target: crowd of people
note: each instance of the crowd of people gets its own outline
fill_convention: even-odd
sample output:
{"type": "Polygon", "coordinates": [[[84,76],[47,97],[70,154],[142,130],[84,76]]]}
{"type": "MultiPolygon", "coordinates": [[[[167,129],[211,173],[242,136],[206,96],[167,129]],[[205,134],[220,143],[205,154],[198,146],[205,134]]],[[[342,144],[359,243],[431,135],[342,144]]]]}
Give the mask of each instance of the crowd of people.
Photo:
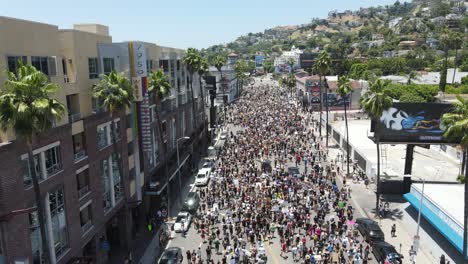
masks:
{"type": "Polygon", "coordinates": [[[288,92],[277,86],[262,84],[245,88],[243,95],[228,109],[224,126],[228,136],[216,159],[213,169],[213,179],[208,187],[199,190],[202,203],[194,218],[193,226],[204,243],[192,249],[185,249],[186,263],[274,263],[266,257],[280,253],[278,258],[284,258],[289,263],[347,263],[360,264],[368,262],[370,249],[355,228],[354,211],[349,200],[349,190],[336,180],[337,162],[329,157],[327,151],[322,145],[322,139],[318,134],[318,122],[312,118],[312,115],[288,99],[288,92]]]}

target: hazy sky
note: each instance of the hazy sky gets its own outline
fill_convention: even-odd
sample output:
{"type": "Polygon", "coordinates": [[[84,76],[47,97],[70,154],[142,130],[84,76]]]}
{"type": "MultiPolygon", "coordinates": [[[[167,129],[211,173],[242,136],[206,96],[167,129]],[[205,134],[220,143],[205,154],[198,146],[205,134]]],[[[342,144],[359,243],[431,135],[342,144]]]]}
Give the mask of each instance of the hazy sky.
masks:
{"type": "Polygon", "coordinates": [[[313,17],[325,18],[329,11],[334,9],[341,10],[350,9],[354,10],[362,7],[392,4],[395,0],[264,0],[167,0],[163,1],[159,0],[76,0],[72,1],[62,0],[29,0],[25,1],[13,0],[0,0],[0,16],[6,16],[47,23],[57,25],[61,28],[71,28],[74,23],[99,23],[109,26],[113,41],[136,40],[152,42],[162,45],[183,48],[191,47],[204,48],[214,44],[226,43],[248,32],[259,32],[272,27],[282,25],[295,25],[309,22],[313,17]]]}

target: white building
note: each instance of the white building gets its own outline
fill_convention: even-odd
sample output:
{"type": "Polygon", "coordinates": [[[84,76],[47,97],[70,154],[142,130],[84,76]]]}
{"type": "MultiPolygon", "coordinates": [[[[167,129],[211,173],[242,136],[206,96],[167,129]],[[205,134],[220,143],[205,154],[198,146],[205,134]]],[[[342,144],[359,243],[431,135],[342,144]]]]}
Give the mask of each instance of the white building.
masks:
{"type": "Polygon", "coordinates": [[[287,64],[290,59],[292,59],[296,62],[293,64],[298,65],[299,63],[300,54],[304,52],[299,49],[298,49],[294,46],[292,46],[291,51],[284,51],[281,56],[275,58],[274,62],[274,66],[277,66],[287,64]]]}

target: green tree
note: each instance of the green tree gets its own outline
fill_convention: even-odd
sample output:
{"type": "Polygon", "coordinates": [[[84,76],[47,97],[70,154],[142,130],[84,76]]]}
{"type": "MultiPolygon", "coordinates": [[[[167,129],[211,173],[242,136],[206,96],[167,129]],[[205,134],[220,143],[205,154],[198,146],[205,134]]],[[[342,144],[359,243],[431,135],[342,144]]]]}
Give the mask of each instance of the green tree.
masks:
{"type": "Polygon", "coordinates": [[[202,59],[200,54],[197,49],[192,48],[188,48],[186,53],[184,55],[182,60],[183,62],[186,66],[189,73],[190,79],[191,100],[192,102],[192,119],[194,123],[195,128],[197,128],[196,110],[196,106],[194,98],[193,83],[193,77],[194,73],[198,72],[201,62],[202,59]]]}
{"type": "Polygon", "coordinates": [[[444,137],[451,140],[456,142],[460,142],[463,152],[463,156],[464,162],[461,163],[464,164],[465,168],[462,167],[462,172],[464,168],[465,177],[464,194],[465,202],[464,209],[464,213],[463,252],[463,256],[467,255],[467,246],[468,220],[468,181],[465,180],[468,178],[468,99],[465,99],[460,96],[457,96],[457,101],[453,105],[453,112],[444,114],[442,117],[442,124],[446,129],[444,135],[444,137]]]}
{"type": "Polygon", "coordinates": [[[294,93],[294,89],[296,86],[296,79],[294,74],[291,73],[287,76],[285,84],[287,87],[291,95],[294,93]]]}
{"type": "Polygon", "coordinates": [[[239,60],[235,62],[234,69],[236,74],[238,89],[243,87],[244,81],[248,77],[244,74],[247,70],[247,63],[243,60],[239,60]]]}
{"type": "MultiPolygon", "coordinates": [[[[314,66],[317,73],[318,71],[319,75],[320,85],[321,94],[322,100],[321,98],[322,103],[320,105],[320,126],[319,131],[321,137],[322,120],[322,116],[323,94],[323,89],[325,80],[322,80],[322,76],[325,79],[326,74],[329,72],[331,64],[331,59],[329,55],[326,51],[322,51],[324,52],[321,52],[314,66]]],[[[328,132],[329,134],[328,127],[328,91],[325,92],[326,106],[326,145],[328,148],[328,132]]]]}
{"type": "Polygon", "coordinates": [[[441,73],[439,88],[441,92],[445,92],[447,75],[448,63],[449,51],[450,49],[454,49],[458,50],[463,42],[463,38],[462,34],[458,32],[454,32],[447,29],[445,29],[440,36],[440,42],[443,49],[445,53],[445,57],[442,68],[441,73]]]}
{"type": "Polygon", "coordinates": [[[338,86],[336,92],[340,95],[343,100],[344,113],[345,117],[346,138],[346,142],[348,142],[348,144],[346,144],[347,160],[347,176],[349,176],[350,170],[349,162],[350,158],[349,141],[349,133],[347,115],[347,105],[348,99],[350,103],[351,102],[351,98],[350,98],[352,90],[351,82],[349,78],[346,76],[341,76],[338,80],[338,86]]]}
{"type": "Polygon", "coordinates": [[[414,71],[412,71],[408,74],[407,75],[407,83],[409,86],[412,82],[412,80],[417,80],[419,76],[420,76],[418,72],[414,71]]]}
{"type": "Polygon", "coordinates": [[[220,73],[221,75],[221,79],[222,77],[222,67],[226,64],[227,60],[225,56],[219,55],[217,55],[214,60],[214,65],[220,73]]]}
{"type": "MultiPolygon", "coordinates": [[[[133,90],[132,86],[128,78],[121,74],[113,70],[112,72],[107,75],[102,74],[100,81],[92,86],[92,97],[96,98],[101,103],[101,107],[105,109],[110,115],[112,124],[111,128],[113,151],[113,155],[116,155],[118,171],[121,178],[121,182],[124,182],[121,156],[118,151],[117,140],[118,140],[117,129],[114,125],[114,118],[124,111],[126,107],[131,107],[133,100],[134,102],[133,90]]],[[[121,127],[119,131],[123,131],[121,127]]]]}
{"type": "MultiPolygon", "coordinates": [[[[167,75],[166,75],[162,69],[152,72],[148,78],[148,90],[151,95],[154,96],[156,104],[155,110],[157,126],[157,132],[158,142],[155,144],[161,144],[163,152],[164,160],[163,159],[164,164],[166,183],[169,184],[168,160],[168,156],[167,145],[163,140],[162,129],[162,123],[160,111],[161,105],[162,100],[170,95],[171,85],[167,75]]],[[[170,205],[170,189],[168,185],[167,190],[167,210],[169,215],[170,205]]]]}
{"type": "Polygon", "coordinates": [[[45,206],[43,197],[41,194],[38,176],[36,169],[33,151],[33,139],[43,132],[52,128],[55,121],[60,119],[65,115],[65,105],[50,97],[61,89],[57,84],[50,83],[47,76],[33,67],[28,65],[22,65],[20,61],[17,73],[8,72],[8,78],[5,82],[5,88],[0,95],[0,127],[2,130],[13,129],[19,136],[23,138],[27,148],[29,172],[32,179],[40,227],[42,251],[47,264],[50,260],[46,230],[44,208],[45,206]]]}
{"type": "MultiPolygon", "coordinates": [[[[360,99],[360,103],[361,107],[369,116],[376,125],[378,125],[379,120],[383,112],[384,111],[391,107],[393,103],[392,99],[389,95],[387,88],[389,84],[389,81],[385,81],[378,79],[370,85],[369,89],[363,95],[360,99]]],[[[378,212],[379,203],[380,195],[380,152],[379,135],[375,132],[375,140],[377,148],[377,182],[376,203],[376,212],[378,212]]]]}

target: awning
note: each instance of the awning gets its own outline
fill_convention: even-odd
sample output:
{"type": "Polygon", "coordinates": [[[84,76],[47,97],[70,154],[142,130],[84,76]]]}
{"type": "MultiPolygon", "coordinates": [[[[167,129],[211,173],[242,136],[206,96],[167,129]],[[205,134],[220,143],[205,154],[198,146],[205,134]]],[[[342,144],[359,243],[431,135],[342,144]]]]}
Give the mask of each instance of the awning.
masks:
{"type": "MultiPolygon", "coordinates": [[[[151,195],[156,196],[161,195],[162,191],[167,187],[167,182],[159,188],[153,191],[147,191],[146,190],[145,195],[151,195]]],[[[186,155],[188,156],[180,163],[180,165],[170,177],[169,179],[169,183],[175,177],[180,169],[184,166],[188,159],[189,159],[190,155],[186,155]]]]}
{"type": "MultiPolygon", "coordinates": [[[[462,253],[463,243],[463,237],[451,227],[440,217],[447,217],[443,211],[435,212],[433,210],[438,210],[435,205],[432,210],[428,207],[423,202],[421,213],[421,215],[437,229],[457,250],[462,253]]],[[[420,200],[413,193],[407,193],[403,195],[406,200],[418,211],[420,207],[420,200]]]]}

